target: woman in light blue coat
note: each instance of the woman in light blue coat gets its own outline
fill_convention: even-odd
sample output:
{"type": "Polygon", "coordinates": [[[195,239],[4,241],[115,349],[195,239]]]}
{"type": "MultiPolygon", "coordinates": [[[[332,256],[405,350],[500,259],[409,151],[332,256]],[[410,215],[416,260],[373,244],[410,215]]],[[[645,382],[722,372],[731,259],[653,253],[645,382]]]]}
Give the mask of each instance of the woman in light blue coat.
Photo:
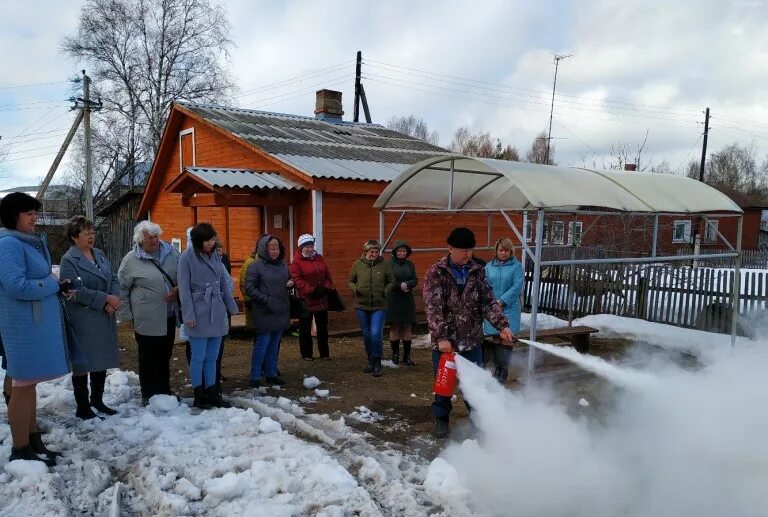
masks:
{"type": "MultiPolygon", "coordinates": [[[[523,285],[523,271],[521,263],[513,256],[513,245],[511,239],[503,238],[496,242],[494,259],[485,265],[486,277],[496,298],[502,307],[503,311],[509,322],[509,327],[514,334],[520,331],[521,312],[520,297],[523,285]]],[[[512,349],[499,343],[490,346],[495,366],[494,376],[502,385],[507,382],[509,361],[512,349]]],[[[498,336],[499,332],[486,320],[483,325],[484,335],[489,336],[498,336]]]]}
{"type": "Polygon", "coordinates": [[[60,277],[75,279],[76,295],[65,304],[79,345],[86,358],[84,363],[73,368],[72,384],[77,407],[76,416],[82,419],[91,419],[97,416],[90,407],[105,415],[113,415],[117,412],[103,403],[103,396],[107,369],[117,367],[119,356],[115,313],[121,304],[119,280],[104,252],[94,247],[96,235],[93,223],[83,216],[73,216],[67,225],[67,235],[73,244],[61,259],[60,277]],[[90,373],[90,398],[87,382],[90,373]]]}
{"type": "Polygon", "coordinates": [[[41,207],[40,201],[24,193],[10,193],[0,201],[0,261],[0,326],[8,367],[7,374],[13,379],[8,411],[12,440],[10,461],[18,459],[40,461],[50,466],[54,466],[57,453],[47,450],[43,444],[37,428],[36,411],[36,384],[63,376],[70,370],[63,316],[59,295],[61,289],[65,296],[73,295],[68,284],[61,284],[52,272],[51,259],[46,245],[35,232],[37,212],[41,207]]]}
{"type": "Polygon", "coordinates": [[[238,314],[238,308],[234,300],[227,275],[215,250],[217,242],[215,229],[209,223],[200,223],[191,230],[192,247],[184,252],[179,260],[178,269],[178,283],[183,323],[191,348],[190,375],[194,392],[194,406],[202,408],[214,407],[230,407],[222,398],[216,382],[216,361],[223,336],[228,333],[228,314],[238,314]]]}

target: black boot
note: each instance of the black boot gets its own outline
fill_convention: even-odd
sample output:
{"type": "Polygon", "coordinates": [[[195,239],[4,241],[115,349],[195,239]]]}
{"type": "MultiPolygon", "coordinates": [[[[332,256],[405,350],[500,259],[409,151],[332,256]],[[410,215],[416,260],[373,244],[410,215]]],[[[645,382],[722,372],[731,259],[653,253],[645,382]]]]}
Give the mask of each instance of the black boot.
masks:
{"type": "Polygon", "coordinates": [[[400,363],[400,340],[391,340],[390,342],[392,350],[392,355],[391,359],[394,364],[397,365],[400,363]]]}
{"type": "Polygon", "coordinates": [[[416,366],[415,362],[411,359],[411,350],[412,340],[403,340],[403,364],[406,366],[416,366]]]}
{"type": "Polygon", "coordinates": [[[378,358],[373,358],[373,376],[376,377],[381,377],[382,374],[381,357],[376,357],[378,358]]]}
{"type": "Polygon", "coordinates": [[[364,373],[369,374],[367,373],[372,373],[374,370],[374,364],[372,356],[368,353],[368,361],[367,366],[364,370],[364,373]]]}
{"type": "Polygon", "coordinates": [[[98,372],[92,372],[89,374],[91,391],[90,398],[90,405],[99,412],[110,416],[117,414],[117,411],[105,405],[103,401],[103,397],[106,375],[106,371],[100,371],[98,372]]]}
{"type": "Polygon", "coordinates": [[[204,409],[209,409],[211,408],[205,388],[201,385],[193,388],[194,396],[193,407],[204,409]]]}
{"type": "Polygon", "coordinates": [[[47,457],[39,455],[34,452],[29,444],[23,447],[11,449],[11,454],[9,458],[9,462],[16,460],[27,460],[43,462],[46,466],[51,467],[56,466],[56,461],[55,457],[47,457]]]}
{"type": "Polygon", "coordinates": [[[62,452],[53,451],[49,450],[42,441],[40,432],[32,432],[29,437],[29,445],[33,452],[37,454],[45,455],[49,458],[53,458],[62,456],[62,452]]]}
{"type": "Polygon", "coordinates": [[[74,395],[77,406],[76,415],[79,418],[85,420],[94,418],[98,416],[91,410],[89,399],[87,380],[87,375],[73,375],[72,380],[74,395]]]}
{"type": "Polygon", "coordinates": [[[446,418],[436,418],[433,430],[433,436],[436,438],[446,438],[449,433],[449,420],[446,418]]]}
{"type": "Polygon", "coordinates": [[[287,382],[283,379],[278,375],[279,376],[271,377],[266,377],[266,384],[272,386],[276,385],[280,386],[284,386],[287,382]]]}
{"type": "Polygon", "coordinates": [[[223,399],[220,390],[218,386],[214,384],[205,389],[205,394],[210,405],[217,408],[230,408],[231,404],[223,399]]]}
{"type": "Polygon", "coordinates": [[[10,398],[10,394],[6,393],[8,392],[3,391],[3,396],[5,400],[7,406],[9,404],[10,398]]]}

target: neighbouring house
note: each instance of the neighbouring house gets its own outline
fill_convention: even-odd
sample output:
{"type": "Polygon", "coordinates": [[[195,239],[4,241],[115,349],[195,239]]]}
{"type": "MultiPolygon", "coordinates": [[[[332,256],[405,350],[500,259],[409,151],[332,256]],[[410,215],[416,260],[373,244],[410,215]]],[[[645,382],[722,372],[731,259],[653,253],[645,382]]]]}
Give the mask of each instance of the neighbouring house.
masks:
{"type": "MultiPolygon", "coordinates": [[[[236,276],[243,261],[253,250],[258,237],[266,232],[276,235],[285,242],[287,252],[293,257],[298,236],[304,233],[316,235],[316,248],[325,256],[340,292],[351,302],[346,286],[348,272],[353,262],[360,256],[363,242],[380,236],[379,212],[373,208],[374,201],[388,183],[411,165],[427,158],[448,153],[445,149],[378,125],[344,121],[340,92],[322,90],[317,93],[314,117],[191,103],[176,103],[172,106],[160,145],[135,219],[147,218],[161,225],[165,239],[182,250],[187,227],[206,221],[214,225],[229,256],[236,276]]],[[[394,239],[404,238],[421,247],[445,249],[445,239],[452,226],[459,224],[474,228],[482,245],[507,233],[499,216],[493,235],[487,235],[487,216],[409,216],[407,223],[395,234],[394,239]]],[[[353,310],[332,316],[334,328],[353,328],[353,310]]],[[[442,251],[415,254],[417,267],[421,273],[442,251]]],[[[399,214],[386,214],[385,235],[389,234],[399,214]]]]}

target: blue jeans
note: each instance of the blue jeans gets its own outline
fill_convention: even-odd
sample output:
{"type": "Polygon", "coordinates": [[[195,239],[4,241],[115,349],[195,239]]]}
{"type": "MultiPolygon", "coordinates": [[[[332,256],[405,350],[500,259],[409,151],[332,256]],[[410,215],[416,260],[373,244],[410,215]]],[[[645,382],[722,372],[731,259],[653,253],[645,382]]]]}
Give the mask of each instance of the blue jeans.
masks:
{"type": "MultiPolygon", "coordinates": [[[[432,404],[432,413],[435,418],[448,420],[452,407],[451,397],[438,395],[434,395],[434,401],[432,404]]],[[[471,349],[460,353],[461,356],[482,368],[483,364],[483,358],[482,347],[479,345],[471,349]]],[[[442,355],[441,351],[433,350],[432,354],[433,370],[433,375],[436,375],[439,364],[442,355]]],[[[465,404],[468,410],[472,410],[470,406],[465,400],[465,404]]]]}
{"type": "Polygon", "coordinates": [[[383,350],[383,328],[386,314],[386,310],[366,310],[357,308],[356,313],[360,326],[364,341],[366,353],[372,358],[381,358],[383,350]]]}
{"type": "Polygon", "coordinates": [[[216,362],[221,344],[222,337],[190,337],[189,341],[191,348],[190,373],[191,381],[194,388],[203,385],[203,378],[205,381],[205,388],[215,384],[216,380],[216,362]]]}
{"type": "Polygon", "coordinates": [[[277,377],[277,369],[279,346],[283,331],[279,330],[272,332],[259,333],[255,334],[252,356],[250,379],[255,380],[261,379],[263,373],[268,377],[277,377]]]}

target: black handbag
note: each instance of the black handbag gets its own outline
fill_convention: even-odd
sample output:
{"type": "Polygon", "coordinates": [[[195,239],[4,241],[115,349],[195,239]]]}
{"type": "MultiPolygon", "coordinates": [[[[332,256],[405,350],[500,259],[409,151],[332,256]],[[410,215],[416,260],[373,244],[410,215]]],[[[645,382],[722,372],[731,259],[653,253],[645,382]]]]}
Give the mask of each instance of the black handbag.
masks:
{"type": "Polygon", "coordinates": [[[332,284],[332,290],[328,291],[327,295],[328,303],[328,310],[335,312],[343,312],[346,308],[340,297],[338,290],[332,284]]]}
{"type": "Polygon", "coordinates": [[[290,291],[290,319],[300,319],[304,314],[306,309],[304,302],[298,295],[294,287],[290,291]]]}

